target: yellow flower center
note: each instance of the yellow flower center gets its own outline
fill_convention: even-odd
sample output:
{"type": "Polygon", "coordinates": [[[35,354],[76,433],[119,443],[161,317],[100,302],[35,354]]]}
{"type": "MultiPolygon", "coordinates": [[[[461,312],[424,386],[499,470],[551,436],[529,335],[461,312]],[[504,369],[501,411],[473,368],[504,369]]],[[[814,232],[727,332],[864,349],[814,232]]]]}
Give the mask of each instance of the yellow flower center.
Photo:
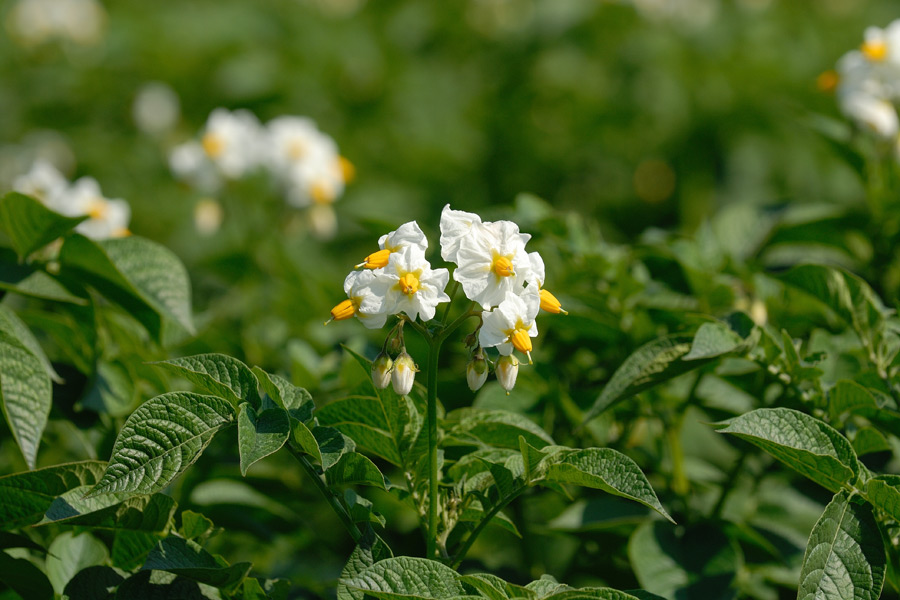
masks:
{"type": "Polygon", "coordinates": [[[334,195],[328,187],[320,182],[316,182],[311,185],[309,192],[314,203],[320,205],[326,205],[331,203],[334,199],[334,195]]]}
{"type": "Polygon", "coordinates": [[[888,49],[887,44],[882,40],[875,40],[873,41],[867,41],[862,44],[861,51],[870,61],[881,61],[886,58],[888,49]]]}
{"type": "Polygon", "coordinates": [[[334,307],[331,311],[332,320],[338,321],[351,318],[356,312],[357,308],[355,303],[350,299],[346,299],[334,307]]]}
{"type": "Polygon", "coordinates": [[[364,267],[370,269],[384,268],[388,264],[391,251],[390,249],[383,249],[369,255],[365,258],[363,263],[356,265],[356,268],[364,267]]]}
{"type": "Polygon", "coordinates": [[[112,237],[117,238],[128,237],[132,235],[130,229],[123,227],[116,230],[112,232],[112,237]]]}
{"type": "Polygon", "coordinates": [[[355,166],[349,160],[342,156],[338,157],[338,165],[345,183],[348,183],[355,179],[356,171],[355,166]]]}
{"type": "Polygon", "coordinates": [[[419,288],[419,280],[416,274],[409,272],[400,277],[398,285],[402,293],[406,294],[408,296],[415,294],[419,288]]]}
{"type": "Polygon", "coordinates": [[[292,160],[300,160],[307,152],[306,144],[301,139],[295,139],[289,143],[286,150],[288,157],[292,160]]]}
{"type": "Polygon", "coordinates": [[[215,158],[221,155],[225,148],[225,143],[219,135],[210,132],[210,133],[205,134],[202,140],[202,145],[204,150],[209,157],[215,158]]]}
{"type": "Polygon", "coordinates": [[[540,289],[540,308],[547,312],[554,314],[560,314],[558,313],[569,314],[561,308],[561,303],[552,293],[544,289],[540,289]]]}
{"type": "Polygon", "coordinates": [[[98,220],[104,219],[108,213],[108,204],[103,199],[97,198],[91,201],[88,206],[86,212],[91,219],[98,220]]]}
{"type": "Polygon", "coordinates": [[[493,260],[491,267],[491,271],[495,273],[499,277],[506,277],[514,275],[513,265],[511,260],[508,256],[496,255],[493,260]]]}

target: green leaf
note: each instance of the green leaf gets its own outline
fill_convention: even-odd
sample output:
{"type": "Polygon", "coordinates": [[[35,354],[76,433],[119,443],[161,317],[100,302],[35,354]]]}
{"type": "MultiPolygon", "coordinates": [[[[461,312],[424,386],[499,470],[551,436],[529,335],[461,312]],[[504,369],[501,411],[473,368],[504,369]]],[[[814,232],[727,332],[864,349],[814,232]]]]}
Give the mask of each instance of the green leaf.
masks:
{"type": "Polygon", "coordinates": [[[159,570],[186,577],[227,591],[236,589],[249,572],[251,564],[247,562],[237,563],[231,566],[221,565],[214,556],[207,552],[197,543],[177,537],[166,537],[150,553],[141,570],[159,570]]]}
{"type": "Polygon", "coordinates": [[[7,586],[24,599],[33,600],[51,600],[55,597],[53,587],[45,574],[28,560],[21,558],[14,558],[5,552],[0,551],[0,582],[7,586]]]}
{"type": "Polygon", "coordinates": [[[253,367],[252,370],[266,394],[281,407],[286,409],[292,418],[304,423],[310,420],[315,407],[312,397],[306,389],[298,387],[282,377],[268,373],[258,367],[253,367]]]}
{"type": "Polygon", "coordinates": [[[153,363],[186,379],[198,387],[201,391],[227,399],[236,406],[243,402],[248,402],[255,408],[261,407],[258,391],[259,382],[249,367],[237,359],[221,354],[202,354],[153,363]]]}
{"type": "Polygon", "coordinates": [[[852,446],[858,457],[878,452],[892,451],[892,448],[886,437],[878,430],[873,427],[861,427],[855,431],[852,440],[852,446]]]}
{"type": "Polygon", "coordinates": [[[146,496],[130,497],[126,494],[106,494],[98,496],[85,497],[92,486],[88,485],[74,488],[56,498],[46,512],[45,517],[39,524],[56,523],[101,529],[120,530],[128,530],[163,533],[168,530],[171,524],[177,504],[171,497],[161,494],[146,496]]]}
{"type": "Polygon", "coordinates": [[[681,360],[690,352],[693,338],[687,336],[675,335],[657,339],[642,346],[629,356],[615,372],[584,418],[584,422],[589,421],[616,403],[651,387],[702,366],[714,359],[681,360]]]}
{"type": "Polygon", "coordinates": [[[135,377],[122,363],[116,362],[99,361],[96,365],[96,373],[94,384],[87,393],[82,403],[83,407],[99,413],[105,413],[115,417],[120,417],[129,414],[139,400],[139,394],[135,386],[135,377]]]}
{"type": "Polygon", "coordinates": [[[530,483],[534,479],[539,478],[542,474],[537,471],[538,466],[544,458],[550,455],[532,446],[525,440],[524,436],[519,436],[519,448],[522,456],[524,471],[524,475],[526,483],[530,483]]]}
{"type": "Polygon", "coordinates": [[[238,435],[241,473],[245,476],[250,466],[261,459],[278,451],[288,440],[291,431],[289,415],[285,409],[276,407],[264,410],[258,413],[251,404],[244,402],[240,407],[240,413],[238,419],[238,435]]]}
{"type": "Polygon", "coordinates": [[[222,600],[222,596],[218,590],[213,587],[185,577],[181,577],[164,571],[140,571],[120,584],[117,590],[115,600],[222,600]]]}
{"type": "Polygon", "coordinates": [[[451,598],[465,594],[458,574],[450,568],[436,561],[420,558],[401,556],[380,561],[349,578],[341,579],[341,583],[351,590],[357,590],[373,597],[388,600],[417,599],[438,599],[451,598]]]}
{"type": "MultiPolygon", "coordinates": [[[[529,445],[539,448],[554,444],[553,439],[542,429],[532,421],[523,415],[506,411],[469,408],[462,408],[449,413],[446,418],[448,428],[447,437],[460,442],[485,447],[489,446],[503,448],[519,449],[519,440],[521,436],[529,445]]],[[[450,440],[446,440],[444,444],[449,444],[450,440]]]]}
{"type": "Polygon", "coordinates": [[[214,528],[214,522],[201,514],[190,510],[186,510],[181,514],[182,524],[178,531],[187,539],[202,541],[214,528]]]}
{"type": "Polygon", "coordinates": [[[317,426],[312,429],[312,433],[318,443],[321,459],[321,464],[324,470],[331,468],[346,453],[355,451],[356,445],[354,440],[345,435],[338,430],[332,427],[325,427],[317,426]]]}
{"type": "Polygon", "coordinates": [[[29,468],[35,468],[38,449],[52,403],[52,388],[49,363],[25,325],[5,306],[0,305],[0,379],[0,394],[2,401],[0,407],[16,442],[29,468]]]}
{"type": "Polygon", "coordinates": [[[530,599],[538,597],[533,591],[521,586],[511,584],[498,577],[484,572],[460,576],[460,581],[465,585],[474,588],[482,595],[490,600],[508,600],[513,598],[530,599]]]}
{"type": "Polygon", "coordinates": [[[124,581],[124,577],[111,567],[97,565],[88,567],[78,572],[66,585],[62,596],[63,600],[114,600],[116,596],[115,589],[124,581]]]}
{"type": "Polygon", "coordinates": [[[363,484],[386,489],[386,482],[384,476],[373,462],[365,456],[355,452],[351,452],[342,455],[340,459],[332,466],[326,470],[326,479],[329,485],[354,484],[363,484]]]}
{"type": "Polygon", "coordinates": [[[155,338],[161,339],[163,331],[163,318],[176,323],[188,332],[194,333],[191,311],[191,289],[187,271],[179,259],[168,249],[154,242],[134,236],[95,242],[81,235],[74,235],[67,238],[60,252],[61,275],[93,286],[105,296],[123,307],[147,328],[155,338]]]}
{"type": "Polygon", "coordinates": [[[119,530],[115,532],[111,553],[111,560],[113,565],[124,570],[131,571],[141,566],[144,562],[152,549],[163,539],[163,535],[143,531],[127,530],[119,530]]]}
{"type": "Polygon", "coordinates": [[[636,463],[629,457],[617,451],[607,448],[588,448],[567,454],[558,462],[548,465],[546,477],[546,481],[569,484],[598,489],[638,502],[654,510],[674,524],[674,521],[663,508],[650,484],[636,463]]]}
{"type": "Polygon", "coordinates": [[[57,279],[43,271],[37,270],[33,265],[18,263],[15,252],[6,248],[0,248],[0,289],[28,297],[80,305],[85,306],[90,302],[84,297],[76,295],[69,289],[61,284],[57,279]]]}
{"type": "Polygon", "coordinates": [[[682,357],[682,361],[688,361],[718,357],[738,350],[745,346],[745,340],[725,323],[719,322],[708,322],[700,326],[693,338],[690,351],[682,357]]]}
{"type": "Polygon", "coordinates": [[[846,491],[841,491],[833,498],[811,532],[802,566],[797,600],[836,600],[850,598],[857,600],[876,600],[880,597],[886,571],[886,557],[881,535],[869,504],[854,501],[846,491]]]}
{"type": "Polygon", "coordinates": [[[301,421],[295,419],[292,422],[292,435],[293,439],[303,452],[313,457],[318,463],[322,464],[323,458],[317,441],[311,430],[301,421]]]}
{"type": "Polygon", "coordinates": [[[784,408],[765,408],[752,411],[725,422],[728,426],[718,432],[733,434],[761,448],[785,464],[833,492],[840,490],[845,485],[856,481],[860,469],[857,457],[849,441],[838,432],[820,420],[795,410],[784,408]]]}
{"type": "Polygon", "coordinates": [[[562,591],[545,597],[543,600],[638,600],[638,598],[628,593],[610,588],[581,588],[562,591]]]}
{"type": "Polygon", "coordinates": [[[241,596],[242,600],[287,600],[291,587],[290,582],[284,579],[272,580],[267,580],[263,583],[254,578],[248,578],[244,580],[241,592],[241,596]]]}
{"type": "Polygon", "coordinates": [[[337,588],[337,600],[363,600],[364,596],[362,591],[348,588],[343,581],[351,579],[377,562],[393,557],[393,553],[386,543],[375,533],[371,526],[367,526],[362,536],[350,556],[341,573],[337,588]]]}
{"type": "Polygon", "coordinates": [[[7,475],[0,478],[0,530],[13,530],[39,522],[56,497],[78,486],[93,485],[99,480],[106,468],[106,463],[98,461],[86,461],[52,466],[29,472],[7,475]]]}
{"type": "Polygon", "coordinates": [[[681,600],[703,600],[735,598],[734,586],[742,561],[736,544],[729,539],[718,524],[708,522],[686,527],[678,527],[659,521],[645,523],[635,530],[628,543],[628,555],[633,569],[642,588],[665,598],[677,598],[681,600]]]}
{"type": "Polygon", "coordinates": [[[11,548],[25,548],[30,550],[34,550],[39,552],[46,553],[46,548],[43,547],[24,535],[0,531],[0,550],[11,548]]]}
{"type": "Polygon", "coordinates": [[[149,494],[160,490],[176,478],[197,459],[216,433],[234,422],[235,414],[231,404],[220,398],[185,392],[173,392],[156,397],[144,403],[127,419],[116,440],[108,467],[100,482],[91,490],[90,495],[121,492],[149,494]]]}
{"type": "Polygon", "coordinates": [[[11,191],[0,200],[0,222],[10,239],[11,244],[20,257],[24,258],[33,252],[65,234],[87,218],[87,216],[75,217],[66,217],[51,210],[34,198],[11,191]]]}
{"type": "Polygon", "coordinates": [[[866,497],[868,501],[895,520],[900,521],[900,475],[880,475],[869,480],[866,484],[866,497]]]}
{"type": "Polygon", "coordinates": [[[48,555],[45,566],[46,574],[57,594],[61,594],[66,586],[76,573],[87,567],[103,564],[108,558],[108,551],[103,543],[88,533],[75,534],[71,532],[64,532],[55,538],[48,549],[48,555]]]}

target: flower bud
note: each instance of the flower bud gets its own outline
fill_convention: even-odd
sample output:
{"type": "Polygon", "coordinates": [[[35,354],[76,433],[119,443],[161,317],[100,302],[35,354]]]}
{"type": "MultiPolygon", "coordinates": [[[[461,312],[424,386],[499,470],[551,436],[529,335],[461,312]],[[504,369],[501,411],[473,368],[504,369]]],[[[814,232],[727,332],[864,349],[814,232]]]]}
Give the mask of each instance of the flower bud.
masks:
{"type": "Polygon", "coordinates": [[[509,355],[500,357],[496,365],[496,375],[501,387],[506,390],[508,395],[510,390],[512,390],[515,384],[519,367],[519,360],[513,355],[509,355]]]}
{"type": "Polygon", "coordinates": [[[376,358],[372,365],[372,378],[374,386],[378,389],[385,389],[391,382],[391,373],[393,362],[391,358],[386,353],[380,353],[376,358]]]}
{"type": "Polygon", "coordinates": [[[389,354],[396,355],[404,350],[404,344],[402,339],[400,335],[396,335],[388,341],[387,347],[389,354]]]}
{"type": "Polygon", "coordinates": [[[467,382],[470,390],[474,392],[480,389],[486,381],[488,374],[488,366],[486,360],[480,354],[473,357],[468,363],[466,368],[467,382]]]}
{"type": "Polygon", "coordinates": [[[405,350],[394,360],[391,378],[394,391],[399,395],[407,395],[411,391],[417,369],[412,358],[405,350]]]}

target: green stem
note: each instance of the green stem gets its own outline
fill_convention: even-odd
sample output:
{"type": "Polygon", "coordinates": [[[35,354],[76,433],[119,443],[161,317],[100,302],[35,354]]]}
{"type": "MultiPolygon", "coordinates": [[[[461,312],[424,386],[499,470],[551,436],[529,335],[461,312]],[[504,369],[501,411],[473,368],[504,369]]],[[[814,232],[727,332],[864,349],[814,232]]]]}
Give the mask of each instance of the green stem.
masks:
{"type": "Polygon", "coordinates": [[[427,558],[436,559],[438,517],[438,505],[439,501],[438,488],[437,425],[437,373],[440,348],[444,338],[440,335],[432,339],[429,349],[427,380],[427,419],[429,478],[428,531],[426,542],[427,548],[427,558]]]}
{"type": "Polygon", "coordinates": [[[286,446],[291,454],[297,459],[303,469],[310,477],[321,494],[330,505],[339,518],[346,529],[353,539],[356,544],[363,535],[338,498],[322,479],[308,459],[299,449],[294,446],[293,442],[289,442],[286,446]]]}
{"type": "Polygon", "coordinates": [[[465,540],[462,546],[455,556],[450,566],[455,569],[457,569],[476,539],[492,519],[504,508],[527,489],[527,486],[523,486],[509,495],[492,508],[479,523],[469,536],[465,540]]]}

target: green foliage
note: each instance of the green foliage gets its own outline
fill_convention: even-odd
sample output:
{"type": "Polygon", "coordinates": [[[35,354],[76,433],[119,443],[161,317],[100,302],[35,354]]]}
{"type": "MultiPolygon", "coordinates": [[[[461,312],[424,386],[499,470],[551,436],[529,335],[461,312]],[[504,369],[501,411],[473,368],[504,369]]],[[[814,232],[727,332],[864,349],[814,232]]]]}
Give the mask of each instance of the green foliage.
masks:
{"type": "Polygon", "coordinates": [[[38,201],[28,196],[11,191],[0,199],[0,219],[14,249],[18,255],[22,259],[70,231],[88,217],[67,217],[54,212],[38,201]]]}

